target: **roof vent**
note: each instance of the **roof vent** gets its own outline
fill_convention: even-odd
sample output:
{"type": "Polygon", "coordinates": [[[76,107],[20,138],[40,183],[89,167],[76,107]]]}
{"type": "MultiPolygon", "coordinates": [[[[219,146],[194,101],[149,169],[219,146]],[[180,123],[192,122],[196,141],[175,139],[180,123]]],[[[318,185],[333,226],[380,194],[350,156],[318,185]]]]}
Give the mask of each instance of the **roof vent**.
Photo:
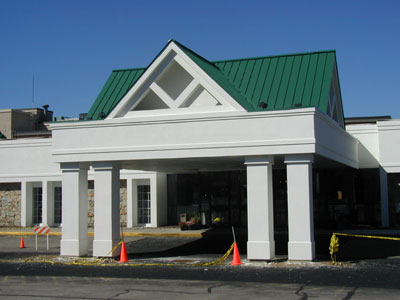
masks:
{"type": "Polygon", "coordinates": [[[44,113],[44,121],[51,121],[52,119],[52,114],[49,110],[49,105],[47,104],[46,104],[42,105],[42,106],[44,110],[43,115],[44,113]]]}
{"type": "Polygon", "coordinates": [[[98,116],[100,119],[104,119],[105,117],[105,113],[104,112],[100,112],[99,111],[98,116]]]}
{"type": "Polygon", "coordinates": [[[259,107],[264,109],[268,107],[268,104],[264,102],[260,102],[258,106],[259,106],[259,107]]]}

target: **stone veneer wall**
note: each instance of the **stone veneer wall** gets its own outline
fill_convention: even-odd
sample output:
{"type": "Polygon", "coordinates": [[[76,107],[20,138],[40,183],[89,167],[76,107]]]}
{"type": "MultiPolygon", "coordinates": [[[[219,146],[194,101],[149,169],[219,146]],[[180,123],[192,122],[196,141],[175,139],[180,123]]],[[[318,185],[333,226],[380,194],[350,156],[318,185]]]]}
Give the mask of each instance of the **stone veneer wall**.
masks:
{"type": "MultiPolygon", "coordinates": [[[[120,220],[121,226],[126,227],[127,225],[127,181],[125,180],[120,180],[120,220]]],[[[88,223],[89,227],[93,228],[94,224],[94,182],[95,181],[91,180],[88,183],[88,196],[89,202],[88,219],[88,223]]]]}
{"type": "Polygon", "coordinates": [[[0,226],[21,226],[21,183],[0,183],[0,226]]]}
{"type": "MultiPolygon", "coordinates": [[[[21,183],[0,183],[0,226],[19,227],[21,226],[21,183]]],[[[120,180],[120,222],[123,227],[127,226],[127,180],[120,180]]],[[[88,219],[89,227],[93,227],[94,223],[94,181],[88,181],[88,192],[89,204],[88,219]]]]}

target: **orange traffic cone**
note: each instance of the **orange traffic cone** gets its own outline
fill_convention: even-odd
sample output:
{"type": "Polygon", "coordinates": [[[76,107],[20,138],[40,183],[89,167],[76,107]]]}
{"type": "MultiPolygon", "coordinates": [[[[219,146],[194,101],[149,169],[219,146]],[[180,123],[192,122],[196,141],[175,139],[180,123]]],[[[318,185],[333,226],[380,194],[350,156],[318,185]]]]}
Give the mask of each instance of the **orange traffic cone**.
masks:
{"type": "Polygon", "coordinates": [[[21,237],[20,244],[20,248],[25,248],[24,241],[23,237],[21,237]]]}
{"type": "Polygon", "coordinates": [[[122,241],[121,247],[120,258],[120,262],[126,262],[130,261],[128,259],[127,251],[125,245],[124,241],[123,243],[122,241]]]}
{"type": "Polygon", "coordinates": [[[233,259],[231,265],[241,265],[242,263],[240,259],[239,251],[238,250],[237,244],[235,241],[234,246],[233,259]]]}

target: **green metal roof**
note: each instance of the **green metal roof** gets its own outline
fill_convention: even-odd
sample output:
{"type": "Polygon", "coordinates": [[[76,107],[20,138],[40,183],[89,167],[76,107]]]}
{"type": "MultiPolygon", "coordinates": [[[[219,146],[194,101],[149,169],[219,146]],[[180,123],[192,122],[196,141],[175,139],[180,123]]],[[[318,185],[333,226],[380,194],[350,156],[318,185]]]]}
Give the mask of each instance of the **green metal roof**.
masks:
{"type": "Polygon", "coordinates": [[[137,69],[117,70],[113,71],[102,89],[96,100],[93,104],[85,118],[86,120],[90,119],[97,120],[102,119],[100,115],[102,112],[105,118],[115,107],[130,89],[133,85],[140,77],[144,72],[147,68],[141,68],[137,69]]]}
{"type": "MultiPolygon", "coordinates": [[[[210,62],[176,41],[171,40],[178,46],[201,68],[248,112],[289,109],[307,107],[317,107],[326,114],[327,110],[330,86],[335,59],[335,50],[253,58],[229,60],[210,62]]],[[[101,114],[105,117],[110,113],[144,72],[146,68],[138,69],[114,70],[111,74],[93,105],[85,118],[96,120],[101,119],[101,114]]]]}
{"type": "Polygon", "coordinates": [[[333,67],[335,62],[335,51],[320,52],[279,56],[221,61],[214,63],[229,80],[246,98],[251,103],[255,110],[276,110],[289,109],[303,107],[317,107],[326,113],[333,67]],[[265,103],[263,108],[261,102],[265,103]]]}

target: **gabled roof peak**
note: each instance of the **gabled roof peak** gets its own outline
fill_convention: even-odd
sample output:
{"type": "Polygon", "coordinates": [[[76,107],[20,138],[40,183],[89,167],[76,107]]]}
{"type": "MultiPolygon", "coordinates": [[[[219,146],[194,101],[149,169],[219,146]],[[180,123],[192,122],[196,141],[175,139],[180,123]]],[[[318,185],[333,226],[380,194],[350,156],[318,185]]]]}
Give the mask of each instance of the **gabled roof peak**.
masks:
{"type": "Polygon", "coordinates": [[[141,76],[165,50],[172,43],[181,50],[217,84],[248,112],[257,111],[289,109],[307,107],[317,107],[322,111],[326,113],[333,72],[336,65],[336,50],[328,50],[279,55],[213,61],[209,61],[192,50],[171,38],[156,57],[152,61],[148,67],[142,68],[118,69],[113,71],[96,101],[88,113],[88,117],[95,119],[100,111],[107,116],[115,107],[141,76]]]}

